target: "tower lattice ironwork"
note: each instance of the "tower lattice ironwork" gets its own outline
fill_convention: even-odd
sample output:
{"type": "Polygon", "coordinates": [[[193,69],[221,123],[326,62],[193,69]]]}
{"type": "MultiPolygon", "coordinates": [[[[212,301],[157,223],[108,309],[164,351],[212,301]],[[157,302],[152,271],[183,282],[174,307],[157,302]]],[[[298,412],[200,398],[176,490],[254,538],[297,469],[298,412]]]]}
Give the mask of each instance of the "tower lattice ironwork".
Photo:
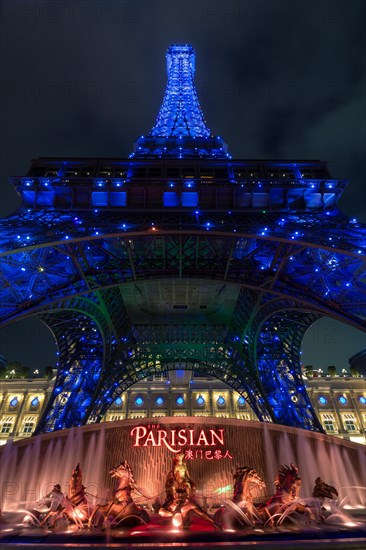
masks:
{"type": "Polygon", "coordinates": [[[172,46],[168,51],[168,86],[156,124],[148,136],[139,138],[130,159],[42,158],[34,160],[26,176],[11,178],[23,201],[20,210],[0,221],[0,326],[31,316],[38,316],[53,332],[59,349],[59,366],[54,389],[36,432],[40,433],[98,421],[121,392],[147,375],[178,368],[194,370],[221,379],[244,396],[260,420],[317,430],[322,430],[307,395],[300,369],[300,349],[303,336],[311,324],[324,314],[366,331],[366,230],[357,221],[346,218],[336,204],[347,182],[332,178],[324,161],[279,161],[231,160],[222,139],[211,135],[203,118],[194,87],[194,52],[191,46],[172,46]]]}

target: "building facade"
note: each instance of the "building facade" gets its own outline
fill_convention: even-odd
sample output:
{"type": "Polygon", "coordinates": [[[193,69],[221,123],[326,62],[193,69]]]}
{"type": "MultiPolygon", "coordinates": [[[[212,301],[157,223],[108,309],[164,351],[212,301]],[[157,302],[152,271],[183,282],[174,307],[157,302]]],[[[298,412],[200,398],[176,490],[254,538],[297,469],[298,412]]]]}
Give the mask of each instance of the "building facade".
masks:
{"type": "MultiPolygon", "coordinates": [[[[241,395],[221,381],[213,377],[205,377],[193,372],[178,370],[151,376],[137,383],[119,396],[111,405],[103,418],[104,422],[146,418],[179,417],[202,417],[231,418],[258,421],[257,417],[241,395]]],[[[311,402],[326,433],[365,445],[366,411],[366,380],[362,377],[340,376],[342,377],[318,376],[304,379],[311,402]]],[[[54,380],[36,379],[11,379],[2,381],[0,399],[0,444],[5,444],[10,438],[16,440],[31,436],[53,390],[54,380]]]]}

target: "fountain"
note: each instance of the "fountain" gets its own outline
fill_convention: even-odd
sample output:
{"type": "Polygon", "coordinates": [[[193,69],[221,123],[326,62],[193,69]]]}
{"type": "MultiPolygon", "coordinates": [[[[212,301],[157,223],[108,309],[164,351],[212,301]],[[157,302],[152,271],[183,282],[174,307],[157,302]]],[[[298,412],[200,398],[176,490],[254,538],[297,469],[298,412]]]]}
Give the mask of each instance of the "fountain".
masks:
{"type": "Polygon", "coordinates": [[[127,484],[133,517],[138,518],[133,531],[122,524],[124,536],[159,542],[172,530],[184,537],[202,529],[219,541],[218,525],[225,530],[226,536],[246,538],[270,533],[281,537],[281,529],[291,529],[292,534],[312,528],[329,535],[329,528],[359,532],[361,515],[365,513],[366,487],[365,449],[358,444],[313,432],[271,424],[228,419],[201,418],[184,418],[184,422],[175,418],[164,418],[160,424],[153,419],[131,420],[80,427],[9,443],[0,450],[0,475],[2,522],[0,526],[0,540],[6,541],[7,533],[24,533],[25,525],[20,525],[26,515],[41,530],[41,521],[35,522],[37,504],[58,485],[70,501],[70,479],[78,480],[87,501],[87,511],[83,517],[75,512],[62,514],[62,521],[55,521],[58,536],[72,537],[73,528],[83,531],[85,537],[94,537],[103,524],[107,531],[118,524],[110,512],[118,499],[120,503],[115,518],[124,513],[125,497],[119,499],[113,477],[118,478],[116,464],[131,464],[135,481],[127,484]],[[185,467],[185,500],[173,503],[173,512],[165,494],[167,474],[172,471],[172,460],[178,470],[185,467]],[[91,520],[93,531],[87,529],[88,520],[97,508],[104,513],[102,522],[91,520]],[[283,480],[290,472],[292,481],[285,490],[283,480]],[[200,516],[197,521],[188,511],[196,511],[200,516]],[[235,518],[235,521],[219,521],[222,517],[235,518]],[[188,493],[194,490],[194,500],[188,493]],[[317,480],[318,493],[314,492],[317,480]]]}

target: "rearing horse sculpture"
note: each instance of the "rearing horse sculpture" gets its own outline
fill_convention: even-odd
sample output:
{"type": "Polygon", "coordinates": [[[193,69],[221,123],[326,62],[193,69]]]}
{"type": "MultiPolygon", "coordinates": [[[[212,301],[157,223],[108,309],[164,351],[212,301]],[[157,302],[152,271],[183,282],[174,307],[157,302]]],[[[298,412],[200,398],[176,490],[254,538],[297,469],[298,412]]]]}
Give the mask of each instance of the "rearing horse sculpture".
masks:
{"type": "Polygon", "coordinates": [[[266,522],[271,523],[271,519],[270,514],[266,506],[255,506],[253,493],[255,489],[265,489],[265,484],[255,469],[247,466],[242,467],[238,467],[234,475],[234,494],[232,500],[227,502],[225,508],[217,511],[215,515],[215,520],[221,525],[227,527],[243,527],[243,525],[247,525],[254,526],[257,522],[262,524],[266,522]]]}
{"type": "Polygon", "coordinates": [[[56,491],[60,486],[56,485],[50,495],[55,499],[59,493],[60,496],[57,507],[52,504],[49,511],[40,523],[41,527],[47,524],[49,528],[53,528],[58,520],[62,518],[66,518],[77,525],[79,528],[83,528],[83,523],[88,520],[89,512],[89,508],[87,499],[85,495],[85,488],[82,483],[82,474],[79,462],[70,475],[68,493],[66,497],[56,491]]]}
{"type": "Polygon", "coordinates": [[[338,491],[333,486],[329,485],[323,481],[319,476],[315,481],[315,485],[313,489],[313,497],[319,499],[322,505],[326,498],[333,500],[338,497],[338,491]]]}
{"type": "Polygon", "coordinates": [[[79,463],[78,463],[71,476],[69,482],[68,494],[64,501],[64,508],[63,513],[67,518],[76,523],[79,527],[83,527],[83,522],[87,522],[89,515],[89,508],[87,499],[85,493],[85,488],[82,483],[82,474],[79,463]]]}
{"type": "Polygon", "coordinates": [[[284,519],[295,513],[305,514],[306,519],[314,521],[315,519],[314,514],[310,508],[299,501],[301,485],[301,478],[298,473],[298,469],[295,465],[291,463],[290,466],[286,465],[281,465],[275,478],[274,483],[277,492],[267,501],[266,506],[271,514],[271,518],[276,518],[276,524],[281,524],[284,519]]]}
{"type": "Polygon", "coordinates": [[[113,498],[108,501],[105,505],[97,505],[89,518],[88,527],[99,525],[100,515],[103,519],[102,529],[111,526],[116,526],[121,522],[127,520],[129,525],[137,525],[143,523],[148,523],[150,520],[149,516],[145,510],[137,506],[133,500],[131,493],[135,487],[136,483],[133,477],[132,471],[127,461],[122,461],[119,466],[110,470],[111,478],[118,478],[118,485],[113,498]]]}
{"type": "Polygon", "coordinates": [[[326,483],[318,476],[315,481],[315,485],[313,489],[313,495],[312,493],[313,498],[317,499],[319,504],[319,508],[318,513],[320,521],[325,521],[325,515],[326,509],[323,505],[326,497],[331,500],[335,500],[338,496],[338,491],[332,486],[326,483]]]}

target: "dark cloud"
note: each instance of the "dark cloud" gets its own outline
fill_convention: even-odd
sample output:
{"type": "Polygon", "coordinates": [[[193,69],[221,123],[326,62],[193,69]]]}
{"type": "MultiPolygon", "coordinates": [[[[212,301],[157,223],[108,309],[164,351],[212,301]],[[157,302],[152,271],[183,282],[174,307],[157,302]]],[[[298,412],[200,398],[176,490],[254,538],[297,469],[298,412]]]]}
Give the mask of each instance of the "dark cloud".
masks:
{"type": "Polygon", "coordinates": [[[341,200],[341,206],[348,215],[366,220],[365,143],[365,3],[357,0],[194,0],[190,1],[76,0],[3,0],[1,6],[1,61],[3,81],[1,112],[0,216],[8,215],[18,204],[18,197],[8,181],[8,176],[24,174],[32,158],[39,156],[127,156],[132,150],[133,141],[152,127],[163,97],[166,76],[165,52],[170,43],[191,42],[197,51],[196,84],[209,129],[225,138],[234,157],[251,158],[318,158],[329,161],[334,177],[348,178],[350,182],[341,200]]]}

